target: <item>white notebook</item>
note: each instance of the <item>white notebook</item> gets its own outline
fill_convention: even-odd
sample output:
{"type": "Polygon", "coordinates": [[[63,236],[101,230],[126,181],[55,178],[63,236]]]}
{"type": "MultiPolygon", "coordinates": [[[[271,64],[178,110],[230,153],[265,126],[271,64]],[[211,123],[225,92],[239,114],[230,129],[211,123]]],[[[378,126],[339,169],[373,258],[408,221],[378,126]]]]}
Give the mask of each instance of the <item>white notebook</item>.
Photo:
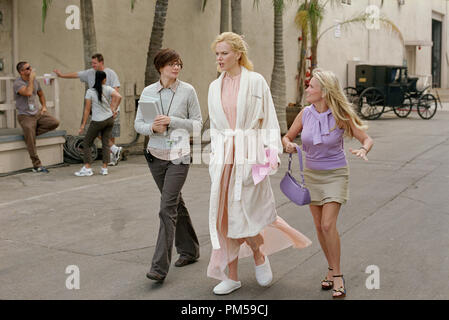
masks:
{"type": "Polygon", "coordinates": [[[156,117],[156,116],[161,114],[160,109],[158,104],[155,100],[154,102],[139,102],[139,107],[141,110],[144,120],[144,122],[148,123],[152,123],[156,117]]]}

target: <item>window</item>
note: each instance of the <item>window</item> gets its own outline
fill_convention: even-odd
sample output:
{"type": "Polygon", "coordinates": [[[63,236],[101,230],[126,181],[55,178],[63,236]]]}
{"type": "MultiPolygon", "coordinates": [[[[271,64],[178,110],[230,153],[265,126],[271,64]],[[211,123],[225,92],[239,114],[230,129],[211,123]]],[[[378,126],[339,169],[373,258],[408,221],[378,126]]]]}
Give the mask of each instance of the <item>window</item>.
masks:
{"type": "Polygon", "coordinates": [[[351,5],[351,0],[341,0],[341,3],[344,4],[351,5]]]}

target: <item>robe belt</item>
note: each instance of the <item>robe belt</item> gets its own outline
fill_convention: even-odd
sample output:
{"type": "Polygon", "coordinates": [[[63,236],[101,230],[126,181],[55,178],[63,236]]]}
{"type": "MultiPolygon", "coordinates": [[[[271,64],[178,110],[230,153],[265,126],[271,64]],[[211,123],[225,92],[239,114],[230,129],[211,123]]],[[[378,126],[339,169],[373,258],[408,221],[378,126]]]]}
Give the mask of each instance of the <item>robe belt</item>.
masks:
{"type": "MultiPolygon", "coordinates": [[[[234,201],[240,201],[241,199],[243,179],[243,174],[245,161],[244,156],[244,137],[250,136],[257,135],[257,129],[253,129],[241,130],[239,129],[235,130],[227,129],[225,130],[218,130],[218,132],[225,137],[225,140],[230,138],[234,138],[235,153],[234,158],[235,172],[234,201]]],[[[253,146],[249,146],[250,149],[253,146]]]]}

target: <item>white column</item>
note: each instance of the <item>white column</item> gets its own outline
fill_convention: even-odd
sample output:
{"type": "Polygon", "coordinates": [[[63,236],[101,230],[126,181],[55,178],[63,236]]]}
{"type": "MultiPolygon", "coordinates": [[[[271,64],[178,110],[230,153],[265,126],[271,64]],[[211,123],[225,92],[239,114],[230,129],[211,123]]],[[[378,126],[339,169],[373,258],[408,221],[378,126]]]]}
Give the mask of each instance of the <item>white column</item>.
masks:
{"type": "Polygon", "coordinates": [[[60,110],[59,91],[59,84],[58,79],[56,76],[53,80],[52,78],[53,84],[53,94],[55,113],[54,115],[59,121],[60,117],[60,110]]]}
{"type": "Polygon", "coordinates": [[[18,11],[18,1],[20,0],[12,0],[13,18],[12,20],[13,28],[12,36],[13,40],[13,75],[15,71],[15,67],[19,61],[19,33],[18,28],[19,30],[18,23],[19,16],[18,11]]]}

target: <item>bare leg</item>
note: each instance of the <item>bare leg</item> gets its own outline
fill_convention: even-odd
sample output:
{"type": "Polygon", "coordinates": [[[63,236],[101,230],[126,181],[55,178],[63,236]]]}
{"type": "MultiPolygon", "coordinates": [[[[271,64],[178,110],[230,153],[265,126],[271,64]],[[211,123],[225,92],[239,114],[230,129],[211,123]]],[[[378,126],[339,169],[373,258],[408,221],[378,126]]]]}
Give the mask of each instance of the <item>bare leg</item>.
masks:
{"type": "Polygon", "coordinates": [[[255,262],[256,266],[263,264],[265,261],[265,257],[263,253],[261,252],[260,247],[264,242],[264,241],[263,237],[259,234],[253,237],[247,238],[245,240],[252,250],[253,251],[253,255],[255,262]]]}
{"type": "MultiPolygon", "coordinates": [[[[339,212],[341,204],[335,202],[326,203],[323,207],[323,212],[321,224],[322,231],[325,239],[328,252],[330,265],[333,269],[333,273],[337,275],[341,274],[340,262],[341,248],[340,243],[340,239],[336,225],[339,212]]],[[[343,281],[341,277],[335,277],[334,280],[334,288],[338,288],[343,286],[343,281]]],[[[339,293],[335,294],[339,296],[339,293]]]]}
{"type": "MultiPolygon", "coordinates": [[[[265,255],[261,252],[260,247],[264,241],[263,237],[259,234],[253,237],[242,239],[237,240],[240,245],[245,241],[249,245],[252,250],[256,266],[263,264],[265,261],[265,255]]],[[[228,276],[231,280],[238,281],[238,258],[237,258],[228,264],[228,276]]]]}
{"type": "MultiPolygon", "coordinates": [[[[329,256],[328,247],[327,247],[325,238],[324,234],[322,230],[322,226],[323,206],[320,206],[310,205],[310,208],[313,218],[317,233],[317,235],[319,242],[329,266],[332,270],[332,265],[329,256]]],[[[329,280],[333,280],[333,271],[329,270],[326,278],[329,280]]]]}
{"type": "Polygon", "coordinates": [[[231,280],[238,281],[238,258],[235,259],[235,260],[228,264],[228,276],[231,280]]]}

